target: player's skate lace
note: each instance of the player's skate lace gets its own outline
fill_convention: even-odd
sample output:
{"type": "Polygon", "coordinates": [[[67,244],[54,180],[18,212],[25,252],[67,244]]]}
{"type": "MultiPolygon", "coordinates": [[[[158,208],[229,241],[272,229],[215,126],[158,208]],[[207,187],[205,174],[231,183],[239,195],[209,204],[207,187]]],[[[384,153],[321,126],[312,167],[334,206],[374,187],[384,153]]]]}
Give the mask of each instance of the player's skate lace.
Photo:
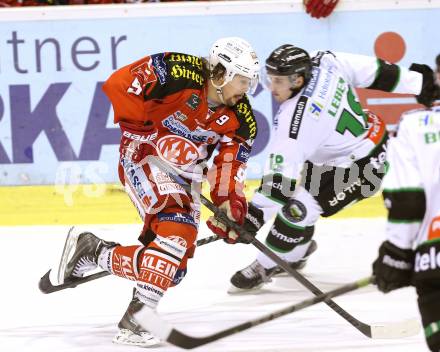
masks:
{"type": "Polygon", "coordinates": [[[265,282],[269,282],[271,278],[267,275],[266,274],[266,270],[262,266],[256,259],[255,261],[241,271],[241,272],[246,278],[251,279],[260,276],[262,281],[265,282]]]}
{"type": "Polygon", "coordinates": [[[64,274],[65,279],[79,277],[83,277],[86,272],[93,270],[98,266],[98,257],[103,248],[110,248],[116,246],[117,244],[113,242],[107,242],[98,238],[90,232],[86,232],[79,234],[78,238],[72,238],[72,242],[77,241],[72,246],[71,251],[72,251],[70,259],[67,264],[64,274]]]}
{"type": "Polygon", "coordinates": [[[97,266],[97,265],[93,259],[94,258],[86,257],[81,257],[78,261],[73,270],[72,275],[76,277],[81,277],[87,272],[91,270],[94,270],[97,266]]]}
{"type": "Polygon", "coordinates": [[[241,270],[237,272],[232,276],[231,281],[232,285],[237,288],[244,289],[250,289],[255,288],[263,283],[270,282],[274,272],[277,268],[266,269],[256,260],[248,266],[241,270]]]}

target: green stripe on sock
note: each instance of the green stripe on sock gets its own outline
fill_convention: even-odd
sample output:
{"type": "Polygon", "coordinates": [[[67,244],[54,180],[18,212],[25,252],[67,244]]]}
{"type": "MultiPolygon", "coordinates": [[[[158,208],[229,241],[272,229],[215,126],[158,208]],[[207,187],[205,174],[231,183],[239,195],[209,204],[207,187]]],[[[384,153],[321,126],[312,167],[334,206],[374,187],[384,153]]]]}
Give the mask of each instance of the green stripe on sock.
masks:
{"type": "Polygon", "coordinates": [[[439,332],[440,332],[440,321],[436,321],[438,322],[434,322],[427,326],[424,330],[426,338],[429,338],[435,334],[439,332]]]}

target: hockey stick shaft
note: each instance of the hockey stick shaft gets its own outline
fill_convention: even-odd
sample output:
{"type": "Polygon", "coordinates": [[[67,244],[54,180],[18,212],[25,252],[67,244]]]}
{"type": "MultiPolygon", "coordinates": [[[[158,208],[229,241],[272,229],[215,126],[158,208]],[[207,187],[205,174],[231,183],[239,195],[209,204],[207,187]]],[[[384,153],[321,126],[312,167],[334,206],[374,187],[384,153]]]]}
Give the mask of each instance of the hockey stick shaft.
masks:
{"type": "Polygon", "coordinates": [[[264,323],[311,306],[330,299],[350,292],[366,286],[372,283],[374,278],[372,276],[341,286],[335,289],[317,296],[286,307],[273,312],[256,319],[250,320],[232,327],[204,337],[198,337],[190,336],[180,331],[169,326],[157,316],[151,314],[151,311],[139,312],[138,321],[147,322],[148,326],[144,326],[164,340],[176,346],[187,349],[195,348],[218,340],[225,337],[233,335],[264,323]]]}
{"type": "MultiPolygon", "coordinates": [[[[177,171],[157,158],[152,157],[149,161],[154,163],[160,168],[167,173],[188,192],[192,194],[194,198],[199,197],[201,203],[211,211],[218,220],[234,230],[244,239],[250,243],[293,277],[305,287],[317,296],[322,294],[322,291],[300,273],[290,267],[289,264],[279,257],[273,252],[242,227],[230,219],[225,213],[199,192],[192,192],[191,186],[181,177],[175,173],[177,171]]],[[[371,338],[372,336],[372,331],[371,326],[360,321],[354,317],[332,300],[326,298],[325,303],[364,335],[371,338]]]]}
{"type": "MultiPolygon", "coordinates": [[[[93,274],[68,282],[58,285],[53,285],[50,281],[50,275],[51,269],[39,280],[39,288],[42,293],[47,294],[63,290],[69,288],[74,288],[85,283],[104,277],[111,275],[108,271],[103,271],[93,274]]],[[[216,234],[211,236],[200,239],[196,242],[196,246],[198,247],[218,240],[219,238],[216,234]]]]}

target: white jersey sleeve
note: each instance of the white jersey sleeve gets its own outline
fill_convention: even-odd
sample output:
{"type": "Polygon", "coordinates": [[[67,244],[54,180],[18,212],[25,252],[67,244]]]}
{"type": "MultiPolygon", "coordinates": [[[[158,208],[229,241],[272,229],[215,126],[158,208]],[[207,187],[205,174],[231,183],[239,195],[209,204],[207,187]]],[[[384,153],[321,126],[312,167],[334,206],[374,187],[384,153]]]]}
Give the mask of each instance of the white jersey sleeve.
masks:
{"type": "Polygon", "coordinates": [[[423,198],[423,185],[419,169],[417,158],[411,144],[411,139],[408,133],[408,128],[403,119],[399,127],[398,136],[390,140],[388,144],[387,157],[390,167],[383,184],[384,190],[385,205],[388,209],[389,213],[386,231],[388,240],[399,247],[407,249],[412,247],[421,224],[420,216],[415,218],[402,214],[403,203],[414,202],[415,198],[423,198]]]}
{"type": "Polygon", "coordinates": [[[404,115],[399,125],[397,136],[390,141],[388,151],[388,158],[390,165],[390,169],[384,180],[384,192],[385,204],[389,211],[387,227],[387,239],[401,248],[411,248],[436,237],[440,238],[440,228],[436,230],[434,225],[440,218],[440,109],[414,111],[404,115]]]}
{"type": "Polygon", "coordinates": [[[412,71],[402,66],[391,64],[375,57],[345,53],[335,53],[336,60],[339,64],[339,68],[345,73],[345,77],[351,85],[357,88],[368,88],[384,90],[390,92],[397,93],[412,94],[417,95],[421,92],[423,79],[422,75],[418,72],[412,71]]]}

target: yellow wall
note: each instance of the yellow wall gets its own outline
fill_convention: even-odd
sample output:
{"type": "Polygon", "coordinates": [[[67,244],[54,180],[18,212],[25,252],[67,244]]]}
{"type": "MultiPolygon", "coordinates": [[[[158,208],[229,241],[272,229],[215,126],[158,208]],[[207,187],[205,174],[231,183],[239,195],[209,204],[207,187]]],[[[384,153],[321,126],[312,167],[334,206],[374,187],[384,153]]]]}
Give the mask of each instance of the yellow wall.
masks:
{"type": "MultiPolygon", "coordinates": [[[[0,187],[0,226],[29,225],[53,225],[133,223],[140,222],[137,212],[120,185],[79,185],[69,189],[60,189],[53,186],[28,186],[0,187]]],[[[387,215],[380,196],[375,196],[340,212],[334,218],[349,217],[382,217],[387,215]]],[[[249,181],[247,187],[249,196],[257,185],[259,181],[249,181]]],[[[210,214],[205,208],[202,213],[202,218],[206,219],[210,214]]]]}

